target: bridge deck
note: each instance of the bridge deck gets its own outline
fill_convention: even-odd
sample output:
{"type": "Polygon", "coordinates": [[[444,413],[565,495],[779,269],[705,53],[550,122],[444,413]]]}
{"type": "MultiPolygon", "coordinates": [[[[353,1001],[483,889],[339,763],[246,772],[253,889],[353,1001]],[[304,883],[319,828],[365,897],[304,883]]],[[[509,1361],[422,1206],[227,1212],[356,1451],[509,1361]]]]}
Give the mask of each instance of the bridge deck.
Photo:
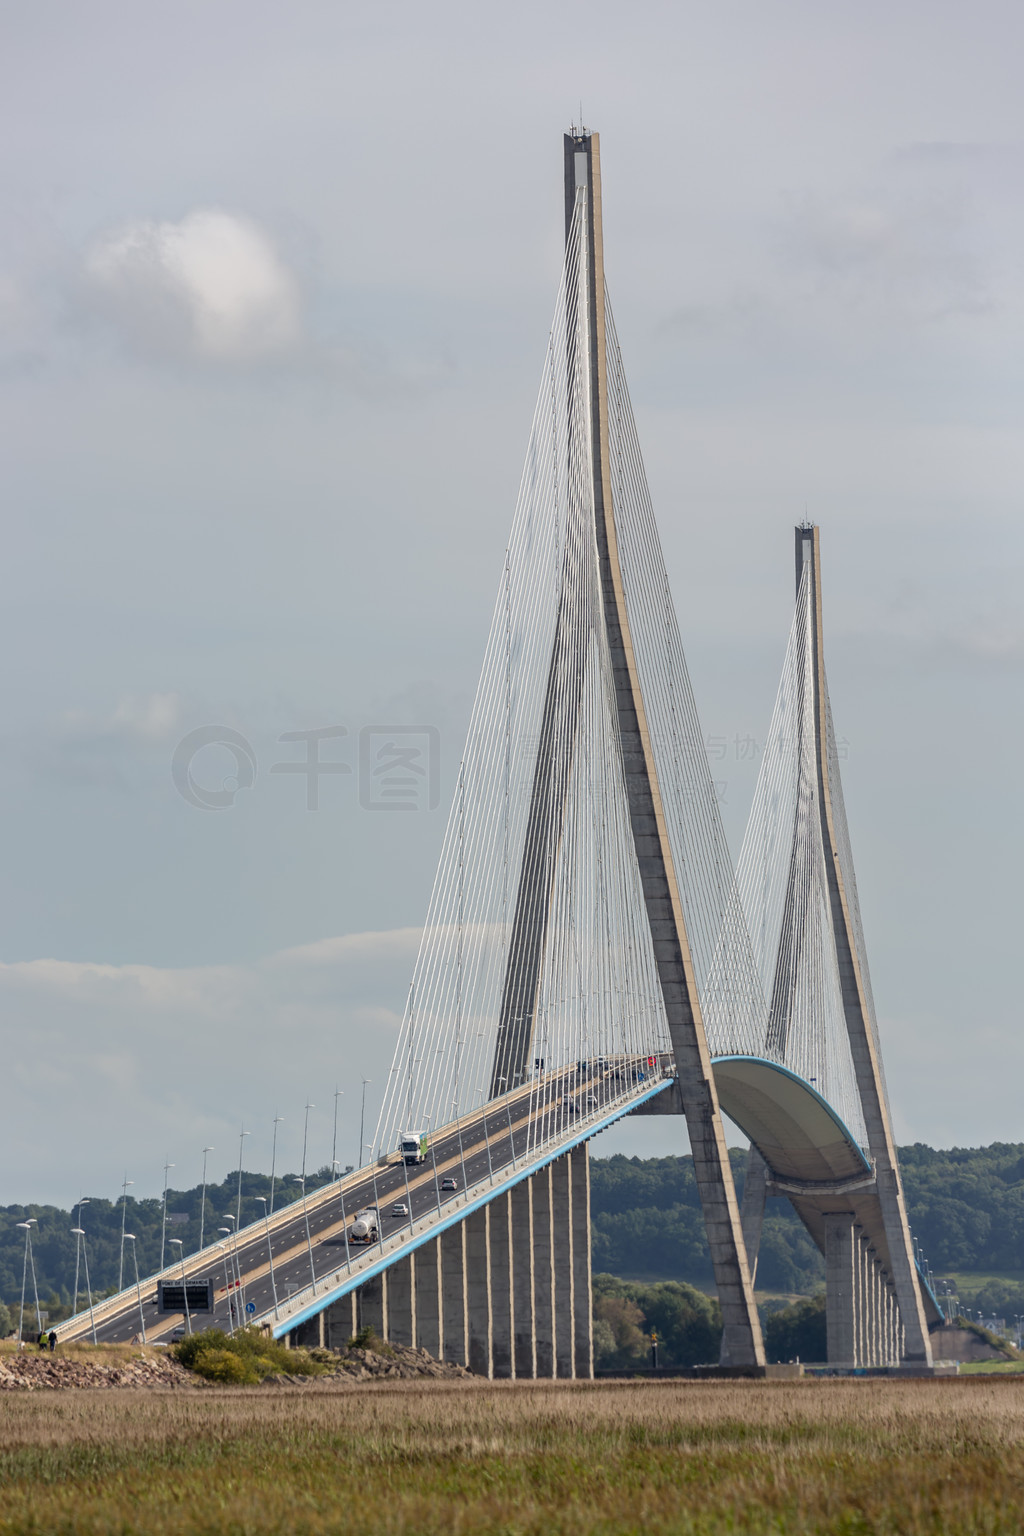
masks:
{"type": "MultiPolygon", "coordinates": [[[[279,1337],[515,1183],[530,1176],[551,1160],[603,1130],[664,1089],[670,1077],[661,1061],[639,1081],[628,1081],[633,1065],[612,1065],[581,1077],[573,1067],[547,1076],[442,1128],[432,1138],[425,1163],[409,1168],[394,1154],[275,1212],[269,1223],[261,1220],[243,1229],[236,1237],[184,1258],[186,1278],[214,1278],[215,1308],[191,1318],[193,1328],[230,1327],[246,1320],[269,1325],[279,1337]],[[379,1209],[380,1242],[364,1246],[347,1239],[357,1209],[375,1206],[379,1209]],[[231,1289],[230,1265],[236,1256],[242,1280],[241,1292],[231,1289]],[[409,1216],[390,1216],[391,1205],[398,1202],[408,1205],[409,1216]],[[443,1192],[439,1183],[448,1176],[457,1180],[457,1191],[443,1192]],[[230,1315],[233,1299],[240,1317],[230,1315]]],[[[62,1323],[57,1330],[60,1342],[93,1337],[102,1342],[125,1342],[141,1335],[142,1319],[149,1342],[167,1342],[187,1322],[183,1313],[157,1313],[157,1280],[180,1281],[183,1267],[177,1263],[143,1281],[138,1292],[133,1286],[62,1323]]]]}

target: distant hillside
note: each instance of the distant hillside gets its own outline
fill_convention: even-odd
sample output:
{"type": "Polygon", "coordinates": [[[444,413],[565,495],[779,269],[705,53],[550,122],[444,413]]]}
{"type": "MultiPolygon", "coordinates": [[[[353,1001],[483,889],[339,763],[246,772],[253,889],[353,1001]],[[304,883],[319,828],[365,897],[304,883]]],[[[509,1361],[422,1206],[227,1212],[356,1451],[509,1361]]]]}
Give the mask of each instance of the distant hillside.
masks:
{"type": "MultiPolygon", "coordinates": [[[[973,1298],[975,1307],[999,1315],[1024,1314],[1024,1144],[995,1144],[986,1148],[937,1151],[918,1143],[900,1150],[911,1227],[938,1277],[948,1272],[1015,1273],[1017,1279],[989,1284],[973,1298]]],[[[618,1157],[592,1159],[593,1270],[638,1280],[674,1279],[710,1288],[713,1277],[690,1156],[646,1159],[618,1157]]],[[[32,1240],[41,1303],[70,1304],[76,1265],[71,1213],[53,1206],[31,1205],[0,1208],[0,1299],[17,1304],[21,1294],[24,1234],[16,1225],[30,1215],[38,1219],[32,1240]]],[[[758,1290],[812,1295],[823,1286],[823,1261],[786,1200],[769,1201],[757,1275],[758,1290]]],[[[82,1212],[92,1287],[98,1294],[117,1284],[121,1221],[120,1201],[93,1198],[82,1212]]],[[[159,1263],[161,1202],[128,1199],[126,1225],[137,1236],[140,1273],[152,1273],[159,1263]]],[[[168,1211],[178,1218],[167,1233],[183,1238],[186,1252],[195,1251],[199,1241],[200,1186],[168,1193],[168,1211]]],[[[207,1242],[237,1204],[237,1175],[207,1189],[207,1242]]],[[[243,1174],[242,1224],[256,1220],[262,1210],[254,1197],[271,1192],[267,1175],[243,1174]]],[[[299,1188],[293,1176],[277,1179],[275,1202],[279,1206],[294,1198],[299,1188]]],[[[730,1153],[738,1188],[741,1193],[747,1154],[735,1149],[730,1153]]],[[[323,1169],[306,1181],[311,1190],[327,1180],[330,1170],[323,1169]]],[[[132,1276],[130,1246],[126,1256],[126,1279],[132,1276]]],[[[85,1294],[84,1265],[78,1287],[85,1294]]]]}
{"type": "MultiPolygon", "coordinates": [[[[919,1143],[899,1150],[911,1228],[937,1276],[949,1271],[1014,1272],[1024,1279],[1024,1144],[994,1144],[988,1148],[938,1151],[919,1143]]],[[[646,1159],[615,1157],[592,1160],[592,1203],[595,1271],[644,1278],[680,1278],[699,1285],[711,1284],[710,1260],[690,1157],[646,1159]]],[[[811,1294],[824,1283],[823,1260],[787,1200],[773,1199],[768,1204],[757,1274],[759,1290],[811,1294]]],[[[975,1301],[985,1310],[1024,1311],[1024,1285],[987,1288],[975,1301]]],[[[739,1194],[744,1180],[747,1153],[733,1148],[730,1153],[739,1194]]]]}
{"type": "MultiPolygon", "coordinates": [[[[591,1166],[591,1195],[594,1271],[640,1279],[679,1279],[709,1288],[714,1282],[691,1157],[631,1158],[618,1155],[608,1158],[594,1157],[591,1166]]],[[[787,1200],[768,1201],[757,1275],[758,1289],[809,1295],[824,1283],[823,1259],[787,1200]]],[[[747,1157],[746,1151],[729,1150],[738,1192],[741,1196],[747,1157]]]]}

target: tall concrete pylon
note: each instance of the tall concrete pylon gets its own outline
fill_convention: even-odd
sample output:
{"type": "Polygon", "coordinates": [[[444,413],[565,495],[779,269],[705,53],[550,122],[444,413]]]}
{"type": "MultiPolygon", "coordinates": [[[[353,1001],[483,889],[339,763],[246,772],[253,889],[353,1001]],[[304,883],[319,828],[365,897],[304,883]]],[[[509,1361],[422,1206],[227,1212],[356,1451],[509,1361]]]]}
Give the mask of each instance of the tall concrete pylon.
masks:
{"type": "Polygon", "coordinates": [[[903,1358],[909,1362],[931,1365],[932,1357],[922,1295],[917,1275],[884,1082],[857,903],[855,883],[832,728],[825,673],[822,616],[820,534],[818,526],[796,528],[797,588],[806,569],[810,583],[811,645],[814,697],[814,751],[816,766],[818,812],[844,1014],[875,1179],[875,1188],[888,1245],[891,1274],[903,1328],[903,1358]]]}
{"type": "Polygon", "coordinates": [[[885,1086],[824,662],[820,529],[808,524],[795,529],[796,601],[784,667],[739,864],[738,883],[769,1011],[760,1037],[740,1039],[716,1056],[716,1076],[724,1108],[752,1139],[741,1212],[748,1259],[755,1270],[766,1195],[787,1196],[825,1256],[828,1360],[842,1366],[931,1367],[928,1318],[938,1316],[936,1303],[921,1285],[914,1260],[885,1086]]]}
{"type": "MultiPolygon", "coordinates": [[[[589,458],[588,511],[597,548],[604,634],[613,678],[615,719],[636,865],[679,1083],[724,1325],[722,1364],[763,1366],[765,1358],[705,1029],[680,886],[635,647],[622,566],[611,462],[609,418],[609,345],[604,274],[599,135],[583,130],[564,136],[567,251],[576,241],[581,259],[575,268],[567,261],[566,307],[578,316],[568,335],[579,336],[579,311],[584,310],[589,374],[581,411],[589,458]]],[[[577,625],[573,584],[565,581],[561,592],[535,764],[529,822],[522,858],[491,1081],[491,1096],[523,1080],[530,1063],[537,1020],[538,992],[552,903],[551,884],[562,837],[566,789],[576,742],[580,671],[572,662],[587,642],[577,625]]],[[[564,561],[569,568],[575,555],[567,544],[564,561]]]]}

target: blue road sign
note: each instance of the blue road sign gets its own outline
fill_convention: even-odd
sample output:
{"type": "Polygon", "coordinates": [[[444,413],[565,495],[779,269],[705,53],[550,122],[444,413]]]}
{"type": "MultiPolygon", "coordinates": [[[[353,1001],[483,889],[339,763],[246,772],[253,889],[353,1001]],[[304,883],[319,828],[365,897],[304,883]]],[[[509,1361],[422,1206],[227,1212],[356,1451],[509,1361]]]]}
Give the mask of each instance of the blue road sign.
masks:
{"type": "Polygon", "coordinates": [[[248,1314],[253,1314],[256,1310],[256,1305],[254,1302],[250,1301],[246,1303],[245,1309],[248,1314]]]}

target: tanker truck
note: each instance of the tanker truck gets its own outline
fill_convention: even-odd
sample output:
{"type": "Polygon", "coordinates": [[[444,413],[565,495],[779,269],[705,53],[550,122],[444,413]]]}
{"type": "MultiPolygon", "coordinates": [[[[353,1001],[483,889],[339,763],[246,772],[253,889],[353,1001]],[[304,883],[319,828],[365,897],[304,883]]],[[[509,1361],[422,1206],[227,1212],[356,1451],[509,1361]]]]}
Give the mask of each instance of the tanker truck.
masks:
{"type": "Polygon", "coordinates": [[[378,1211],[374,1208],[363,1208],[356,1212],[350,1232],[350,1238],[352,1242],[369,1244],[378,1241],[378,1211]]]}

